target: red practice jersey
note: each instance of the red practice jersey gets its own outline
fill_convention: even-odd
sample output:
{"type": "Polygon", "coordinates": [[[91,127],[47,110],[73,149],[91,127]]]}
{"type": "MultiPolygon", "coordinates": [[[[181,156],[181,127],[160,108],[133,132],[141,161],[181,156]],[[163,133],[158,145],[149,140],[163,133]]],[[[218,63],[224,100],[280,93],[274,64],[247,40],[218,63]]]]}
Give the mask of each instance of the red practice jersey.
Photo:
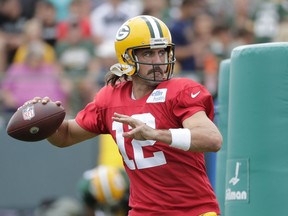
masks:
{"type": "MultiPolygon", "coordinates": [[[[121,123],[112,121],[112,117],[114,112],[131,116],[144,122],[151,127],[159,129],[182,128],[182,121],[199,111],[205,111],[208,117],[213,120],[214,112],[213,101],[209,92],[201,85],[189,79],[183,78],[174,78],[170,80],[160,83],[152,93],[138,100],[131,99],[132,89],[132,82],[123,82],[116,87],[106,86],[99,91],[92,102],[87,105],[84,110],[80,111],[77,116],[76,120],[80,126],[89,131],[98,134],[111,134],[117,144],[123,159],[125,168],[130,179],[130,205],[132,209],[128,214],[132,216],[143,215],[147,216],[152,215],[158,215],[173,216],[182,215],[197,216],[204,213],[213,211],[219,214],[219,207],[214,193],[206,173],[204,157],[203,153],[185,151],[171,147],[169,145],[151,140],[141,141],[123,137],[122,132],[130,130],[129,126],[121,123]]],[[[193,144],[193,133],[192,135],[192,146],[193,144]]]]}

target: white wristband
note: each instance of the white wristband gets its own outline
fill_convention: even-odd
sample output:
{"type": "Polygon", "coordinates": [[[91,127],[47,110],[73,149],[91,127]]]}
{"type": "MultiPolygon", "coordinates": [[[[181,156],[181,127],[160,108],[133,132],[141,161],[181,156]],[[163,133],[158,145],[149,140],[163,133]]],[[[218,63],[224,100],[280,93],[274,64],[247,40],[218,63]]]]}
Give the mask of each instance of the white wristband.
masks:
{"type": "Polygon", "coordinates": [[[188,151],[190,149],[191,145],[191,133],[190,129],[184,128],[180,128],[178,129],[169,129],[171,133],[172,138],[172,142],[170,146],[176,148],[181,149],[185,151],[188,151]]]}

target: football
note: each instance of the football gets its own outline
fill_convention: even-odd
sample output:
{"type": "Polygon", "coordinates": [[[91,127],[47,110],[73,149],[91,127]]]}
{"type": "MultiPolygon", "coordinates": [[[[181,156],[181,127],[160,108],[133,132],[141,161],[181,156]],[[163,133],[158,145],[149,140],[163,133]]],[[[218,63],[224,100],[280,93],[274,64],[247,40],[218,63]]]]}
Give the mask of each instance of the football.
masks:
{"type": "Polygon", "coordinates": [[[63,121],[65,117],[66,113],[64,108],[52,102],[49,102],[45,104],[39,102],[32,104],[28,104],[21,107],[15,112],[8,122],[6,130],[8,135],[16,139],[23,141],[33,142],[38,141],[45,139],[54,133],[59,127],[63,121]]]}

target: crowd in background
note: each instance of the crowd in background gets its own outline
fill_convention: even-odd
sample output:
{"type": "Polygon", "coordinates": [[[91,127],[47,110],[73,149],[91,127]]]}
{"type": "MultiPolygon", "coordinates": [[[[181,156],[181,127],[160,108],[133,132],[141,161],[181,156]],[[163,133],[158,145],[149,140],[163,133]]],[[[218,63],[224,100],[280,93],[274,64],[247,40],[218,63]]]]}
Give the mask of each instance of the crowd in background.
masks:
{"type": "MultiPolygon", "coordinates": [[[[130,18],[140,14],[151,15],[161,19],[167,24],[171,32],[173,41],[176,45],[176,53],[177,63],[175,69],[175,76],[184,76],[202,82],[217,100],[218,71],[219,63],[224,59],[230,58],[231,52],[234,48],[241,45],[268,42],[288,41],[288,0],[181,0],[20,0],[0,0],[0,115],[11,114],[26,101],[36,96],[48,96],[53,100],[60,100],[67,111],[67,115],[74,115],[90,101],[98,90],[104,85],[104,78],[111,65],[117,61],[114,51],[114,39],[116,32],[122,23],[130,18]]],[[[40,212],[45,210],[45,203],[37,209],[39,216],[48,215],[40,212]]]]}
{"type": "Polygon", "coordinates": [[[61,100],[69,114],[74,115],[83,107],[104,84],[104,77],[111,64],[116,63],[113,42],[117,30],[122,23],[131,17],[142,14],[152,15],[161,19],[167,24],[171,31],[173,41],[176,45],[176,53],[177,63],[174,76],[187,76],[204,84],[216,99],[217,91],[218,64],[221,60],[230,57],[231,50],[237,46],[245,44],[286,40],[288,1],[284,0],[257,1],[239,0],[185,0],[181,1],[171,0],[63,0],[0,0],[0,99],[2,112],[13,112],[26,101],[36,96],[50,96],[52,100],[61,100]]]}

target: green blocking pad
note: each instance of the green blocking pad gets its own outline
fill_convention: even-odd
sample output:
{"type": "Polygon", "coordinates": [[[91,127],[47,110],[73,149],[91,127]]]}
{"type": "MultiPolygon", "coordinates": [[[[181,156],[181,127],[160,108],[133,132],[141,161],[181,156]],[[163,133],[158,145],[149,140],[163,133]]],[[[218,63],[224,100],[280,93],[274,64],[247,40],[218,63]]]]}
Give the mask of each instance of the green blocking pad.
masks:
{"type": "Polygon", "coordinates": [[[227,142],[228,120],[228,116],[229,94],[229,90],[230,68],[230,59],[226,59],[220,62],[219,70],[218,95],[218,121],[217,125],[223,137],[223,141],[221,150],[217,152],[216,169],[216,183],[215,190],[218,202],[219,202],[220,208],[222,215],[224,215],[225,193],[225,184],[226,170],[227,148],[227,142]]]}
{"type": "Polygon", "coordinates": [[[287,201],[288,189],[287,185],[288,181],[288,43],[271,43],[250,45],[238,47],[233,50],[231,56],[229,106],[229,112],[228,125],[229,125],[226,175],[225,186],[225,216],[259,215],[263,216],[280,215],[287,215],[288,206],[287,201]]]}

